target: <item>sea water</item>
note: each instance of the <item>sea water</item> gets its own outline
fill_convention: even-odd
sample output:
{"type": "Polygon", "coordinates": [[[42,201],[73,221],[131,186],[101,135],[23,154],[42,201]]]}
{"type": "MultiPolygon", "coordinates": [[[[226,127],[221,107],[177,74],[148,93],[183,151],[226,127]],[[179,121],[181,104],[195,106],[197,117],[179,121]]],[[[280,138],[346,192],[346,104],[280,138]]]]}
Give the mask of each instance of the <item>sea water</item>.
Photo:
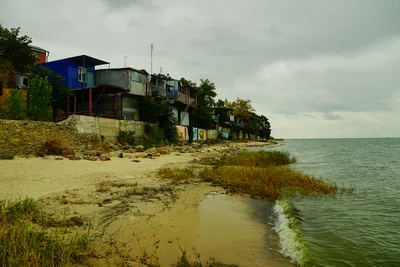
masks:
{"type": "Polygon", "coordinates": [[[303,266],[386,266],[400,266],[400,139],[330,139],[286,140],[282,145],[263,149],[274,149],[288,151],[297,157],[297,162],[290,167],[321,178],[328,182],[334,182],[339,186],[352,186],[356,188],[354,193],[328,197],[284,199],[276,202],[273,208],[274,215],[271,217],[273,228],[279,236],[280,252],[291,259],[293,263],[303,266]]]}

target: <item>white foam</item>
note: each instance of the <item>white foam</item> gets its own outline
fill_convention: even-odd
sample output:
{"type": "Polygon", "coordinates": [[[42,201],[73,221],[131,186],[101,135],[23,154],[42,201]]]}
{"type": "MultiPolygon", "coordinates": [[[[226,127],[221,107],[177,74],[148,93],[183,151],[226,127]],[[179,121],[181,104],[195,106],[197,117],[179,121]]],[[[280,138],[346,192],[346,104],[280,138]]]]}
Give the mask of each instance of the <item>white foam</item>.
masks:
{"type": "Polygon", "coordinates": [[[296,222],[296,218],[287,211],[291,211],[291,206],[289,202],[285,200],[278,200],[274,206],[273,210],[276,216],[276,220],[273,229],[278,234],[280,241],[280,245],[281,253],[285,256],[290,258],[293,263],[301,266],[305,263],[306,255],[305,248],[301,240],[301,236],[299,236],[298,230],[292,227],[296,222]]]}

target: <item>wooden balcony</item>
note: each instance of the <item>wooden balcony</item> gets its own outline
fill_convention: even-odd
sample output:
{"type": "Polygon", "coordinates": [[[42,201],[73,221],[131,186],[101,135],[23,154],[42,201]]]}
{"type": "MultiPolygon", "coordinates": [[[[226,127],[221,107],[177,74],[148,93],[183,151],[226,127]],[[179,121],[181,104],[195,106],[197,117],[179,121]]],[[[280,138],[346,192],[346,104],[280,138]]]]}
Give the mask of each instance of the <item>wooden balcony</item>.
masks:
{"type": "Polygon", "coordinates": [[[193,107],[196,107],[197,105],[196,99],[190,97],[182,93],[179,93],[178,97],[178,101],[186,105],[189,105],[193,107]]]}

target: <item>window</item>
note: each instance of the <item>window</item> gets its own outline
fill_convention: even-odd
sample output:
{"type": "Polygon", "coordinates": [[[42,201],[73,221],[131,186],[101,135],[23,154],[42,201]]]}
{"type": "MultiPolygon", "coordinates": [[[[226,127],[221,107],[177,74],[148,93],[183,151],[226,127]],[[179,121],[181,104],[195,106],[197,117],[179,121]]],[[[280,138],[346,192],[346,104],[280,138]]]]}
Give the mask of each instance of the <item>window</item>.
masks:
{"type": "Polygon", "coordinates": [[[86,75],[87,71],[86,68],[82,67],[78,67],[78,81],[81,82],[86,83],[86,75]]]}
{"type": "Polygon", "coordinates": [[[23,80],[22,84],[24,87],[28,87],[28,82],[29,84],[28,78],[23,78],[23,80]]]}
{"type": "Polygon", "coordinates": [[[131,77],[132,81],[140,83],[142,83],[142,74],[137,72],[134,72],[133,70],[132,75],[131,77]]]}

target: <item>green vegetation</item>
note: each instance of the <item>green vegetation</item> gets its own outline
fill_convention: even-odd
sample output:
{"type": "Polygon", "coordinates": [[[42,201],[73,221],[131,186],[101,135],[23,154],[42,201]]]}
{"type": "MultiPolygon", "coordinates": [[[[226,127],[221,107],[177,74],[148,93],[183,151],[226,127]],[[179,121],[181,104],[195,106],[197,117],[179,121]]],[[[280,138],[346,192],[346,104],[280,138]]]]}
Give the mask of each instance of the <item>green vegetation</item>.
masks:
{"type": "Polygon", "coordinates": [[[12,89],[10,92],[10,97],[5,102],[5,109],[2,117],[6,119],[17,120],[22,120],[26,118],[26,101],[24,96],[22,95],[21,90],[16,89],[12,89]]]}
{"type": "Polygon", "coordinates": [[[141,144],[138,140],[137,144],[144,145],[147,148],[155,146],[163,143],[166,141],[171,144],[175,143],[179,140],[179,136],[176,127],[177,122],[173,115],[172,111],[168,103],[164,101],[161,101],[150,96],[146,96],[139,102],[141,120],[147,122],[145,125],[145,131],[146,135],[143,140],[139,140],[143,143],[141,144]]]}
{"type": "Polygon", "coordinates": [[[12,70],[23,73],[30,72],[35,63],[36,63],[37,59],[32,52],[29,45],[32,41],[31,38],[25,35],[21,37],[19,33],[20,28],[13,28],[9,29],[5,28],[0,24],[0,46],[2,51],[0,59],[0,65],[6,64],[9,65],[12,70]]]}
{"type": "Polygon", "coordinates": [[[68,103],[68,98],[69,98],[75,95],[64,83],[64,78],[62,76],[55,73],[50,69],[42,66],[32,68],[32,72],[29,78],[31,80],[33,80],[39,78],[47,79],[52,88],[53,92],[54,90],[53,100],[57,101],[57,106],[61,108],[66,108],[68,103]]]}
{"type": "Polygon", "coordinates": [[[280,138],[275,138],[271,136],[270,139],[270,140],[279,141],[284,141],[284,139],[280,138]]]}
{"type": "Polygon", "coordinates": [[[214,83],[207,79],[201,79],[199,86],[192,82],[183,79],[184,83],[185,84],[191,87],[194,87],[197,91],[197,102],[198,106],[195,110],[193,115],[194,119],[194,125],[199,128],[210,129],[214,128],[214,126],[211,114],[213,113],[213,109],[212,109],[215,105],[215,98],[217,95],[216,91],[216,87],[214,83]]]}
{"type": "Polygon", "coordinates": [[[62,237],[55,232],[53,234],[42,229],[41,225],[37,223],[44,221],[36,219],[43,215],[38,206],[32,199],[28,198],[23,200],[9,201],[0,201],[0,266],[69,266],[85,262],[88,255],[91,255],[92,251],[89,246],[89,234],[77,234],[68,238],[62,237]]]}
{"type": "Polygon", "coordinates": [[[176,169],[166,168],[159,170],[158,174],[161,178],[176,181],[182,181],[194,179],[200,179],[207,182],[212,182],[212,184],[226,188],[229,192],[244,195],[248,195],[254,198],[261,198],[273,201],[286,196],[295,196],[300,195],[305,196],[334,195],[340,192],[353,191],[353,188],[338,187],[335,183],[327,183],[320,179],[303,173],[284,166],[295,162],[296,158],[292,156],[287,152],[273,151],[259,151],[253,152],[247,151],[243,151],[234,155],[225,157],[220,160],[215,160],[205,159],[201,163],[216,165],[212,168],[205,168],[197,175],[189,169],[176,169]]]}
{"type": "Polygon", "coordinates": [[[297,194],[308,196],[323,194],[336,194],[339,188],[334,184],[327,184],[322,180],[285,167],[281,167],[271,166],[263,168],[225,166],[212,169],[207,168],[202,171],[199,176],[202,180],[212,182],[217,185],[227,188],[229,192],[247,195],[256,198],[264,198],[273,201],[285,196],[294,196],[297,194]]]}
{"type": "Polygon", "coordinates": [[[31,120],[42,121],[52,121],[52,110],[51,106],[52,94],[52,89],[49,82],[47,77],[43,78],[44,77],[35,76],[29,81],[28,94],[28,115],[31,120]]]}
{"type": "Polygon", "coordinates": [[[0,152],[0,160],[13,160],[15,157],[15,155],[11,153],[4,152],[0,152]]]}
{"type": "Polygon", "coordinates": [[[158,174],[161,178],[179,182],[181,181],[185,181],[189,180],[194,179],[197,177],[196,175],[191,169],[187,168],[183,169],[175,168],[162,168],[158,170],[158,174]]]}
{"type": "Polygon", "coordinates": [[[246,151],[242,151],[234,155],[225,157],[220,161],[219,165],[224,166],[237,166],[260,167],[267,167],[272,165],[277,166],[286,165],[291,164],[296,162],[296,158],[293,156],[291,156],[289,152],[275,151],[258,151],[254,152],[246,151]]]}
{"type": "Polygon", "coordinates": [[[119,131],[119,133],[117,137],[117,142],[122,145],[127,145],[134,146],[136,145],[135,138],[135,132],[131,130],[126,130],[128,131],[119,131]]]}
{"type": "MultiPolygon", "coordinates": [[[[170,266],[177,267],[210,267],[227,266],[221,263],[217,262],[212,258],[207,261],[204,265],[201,262],[200,254],[194,249],[193,249],[195,256],[195,257],[190,258],[188,255],[187,251],[180,248],[182,253],[182,255],[177,259],[176,263],[175,263],[170,266]]],[[[155,252],[149,255],[145,251],[140,258],[140,263],[146,265],[144,266],[153,267],[160,267],[159,261],[157,256],[155,252]]],[[[234,267],[239,267],[236,265],[229,265],[229,266],[234,267]]]]}
{"type": "Polygon", "coordinates": [[[236,117],[244,119],[249,120],[251,119],[255,111],[251,104],[251,101],[248,99],[244,99],[238,98],[234,101],[230,102],[226,99],[224,103],[224,106],[229,108],[233,110],[233,115],[236,117]]]}

